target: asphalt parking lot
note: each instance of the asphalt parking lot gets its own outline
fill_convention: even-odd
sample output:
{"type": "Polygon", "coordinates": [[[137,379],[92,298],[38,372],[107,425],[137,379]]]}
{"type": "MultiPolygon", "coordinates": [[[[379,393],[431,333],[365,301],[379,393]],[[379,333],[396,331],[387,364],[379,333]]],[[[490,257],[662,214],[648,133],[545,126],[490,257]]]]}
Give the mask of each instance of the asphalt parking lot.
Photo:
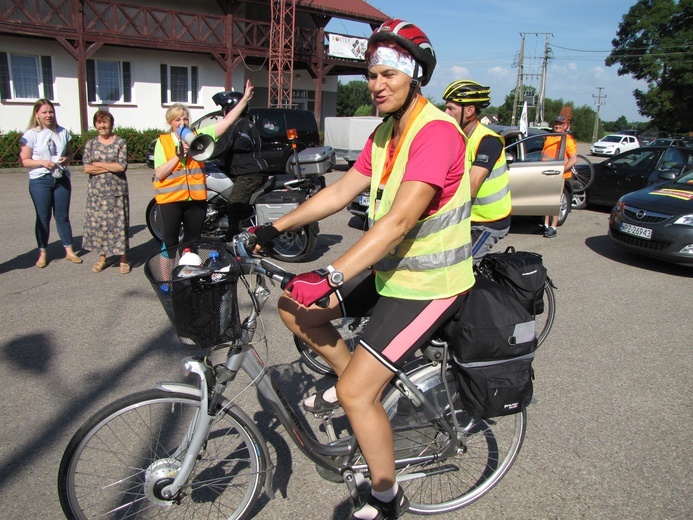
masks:
{"type": "MultiPolygon", "coordinates": [[[[497,488],[468,508],[438,518],[551,519],[613,518],[692,518],[693,423],[690,404],[693,375],[691,300],[693,269],[661,263],[621,251],[606,237],[608,210],[574,211],[554,240],[536,234],[537,220],[515,219],[510,235],[500,244],[540,253],[557,287],[557,319],[552,331],[536,358],[535,404],[530,405],[527,435],[517,462],[497,488]]],[[[0,425],[0,519],[62,519],[56,491],[56,476],[63,449],[80,424],[103,405],[136,390],[149,388],[158,380],[183,380],[181,358],[191,353],[181,348],[143,272],[143,262],[159,249],[146,228],[144,212],[152,193],[150,169],[132,167],[128,173],[131,197],[131,274],[121,275],[115,267],[96,274],[90,271],[99,254],[82,250],[83,265],[66,262],[54,226],[51,233],[50,264],[44,269],[35,268],[34,214],[24,173],[2,173],[0,243],[0,390],[3,404],[0,425]]],[[[247,391],[241,405],[258,422],[275,458],[277,499],[260,501],[255,518],[349,519],[350,509],[345,486],[322,480],[264,408],[247,391]]],[[[269,359],[292,404],[324,383],[301,364],[290,337],[268,303],[265,314],[269,340],[269,359]]],[[[322,223],[317,250],[309,262],[289,267],[301,271],[326,266],[360,235],[356,223],[345,210],[322,223]]],[[[77,252],[81,243],[87,177],[74,167],[71,217],[77,252]]]]}

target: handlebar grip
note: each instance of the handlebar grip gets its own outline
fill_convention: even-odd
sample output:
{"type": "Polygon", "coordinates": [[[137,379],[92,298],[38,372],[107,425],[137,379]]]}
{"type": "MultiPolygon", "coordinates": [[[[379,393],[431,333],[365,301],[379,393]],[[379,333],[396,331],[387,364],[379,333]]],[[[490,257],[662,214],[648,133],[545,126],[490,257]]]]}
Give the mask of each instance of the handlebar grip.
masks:
{"type": "Polygon", "coordinates": [[[295,276],[295,274],[290,273],[286,273],[280,283],[280,289],[285,290],[287,286],[295,276]]]}
{"type": "Polygon", "coordinates": [[[330,297],[329,295],[314,303],[317,307],[324,308],[322,309],[329,307],[330,297]]]}

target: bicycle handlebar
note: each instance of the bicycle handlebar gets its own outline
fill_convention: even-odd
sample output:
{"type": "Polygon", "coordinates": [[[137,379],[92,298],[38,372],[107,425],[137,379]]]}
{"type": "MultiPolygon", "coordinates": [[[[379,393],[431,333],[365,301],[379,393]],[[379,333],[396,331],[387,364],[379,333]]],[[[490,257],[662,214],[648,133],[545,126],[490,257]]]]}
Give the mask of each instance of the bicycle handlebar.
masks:
{"type": "MultiPolygon", "coordinates": [[[[231,244],[234,253],[240,261],[242,272],[245,274],[249,274],[254,271],[263,275],[279,283],[282,290],[285,290],[287,286],[296,275],[286,271],[279,266],[265,259],[257,259],[252,257],[247,250],[255,247],[255,237],[251,233],[243,232],[233,238],[231,244]]],[[[314,303],[321,308],[327,308],[329,305],[329,295],[314,303]]]]}

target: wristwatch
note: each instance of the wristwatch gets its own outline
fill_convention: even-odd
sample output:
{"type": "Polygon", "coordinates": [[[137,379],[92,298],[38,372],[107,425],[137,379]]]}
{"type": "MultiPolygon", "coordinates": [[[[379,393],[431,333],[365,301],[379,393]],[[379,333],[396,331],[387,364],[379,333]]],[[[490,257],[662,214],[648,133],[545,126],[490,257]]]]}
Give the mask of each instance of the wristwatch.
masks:
{"type": "Polygon", "coordinates": [[[344,276],[342,272],[336,269],[332,265],[328,265],[326,268],[329,274],[329,281],[331,285],[335,287],[339,287],[343,284],[344,280],[344,276]]]}

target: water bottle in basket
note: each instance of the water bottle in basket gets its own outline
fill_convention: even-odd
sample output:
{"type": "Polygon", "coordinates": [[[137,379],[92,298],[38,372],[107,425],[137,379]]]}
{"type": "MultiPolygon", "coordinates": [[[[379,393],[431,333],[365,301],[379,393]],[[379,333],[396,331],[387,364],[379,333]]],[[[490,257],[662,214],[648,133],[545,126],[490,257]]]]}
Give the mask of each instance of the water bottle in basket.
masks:
{"type": "Polygon", "coordinates": [[[212,251],[209,253],[209,257],[206,263],[205,262],[206,267],[212,271],[211,278],[213,282],[217,282],[223,280],[223,274],[220,274],[223,268],[218,251],[212,251]]]}

